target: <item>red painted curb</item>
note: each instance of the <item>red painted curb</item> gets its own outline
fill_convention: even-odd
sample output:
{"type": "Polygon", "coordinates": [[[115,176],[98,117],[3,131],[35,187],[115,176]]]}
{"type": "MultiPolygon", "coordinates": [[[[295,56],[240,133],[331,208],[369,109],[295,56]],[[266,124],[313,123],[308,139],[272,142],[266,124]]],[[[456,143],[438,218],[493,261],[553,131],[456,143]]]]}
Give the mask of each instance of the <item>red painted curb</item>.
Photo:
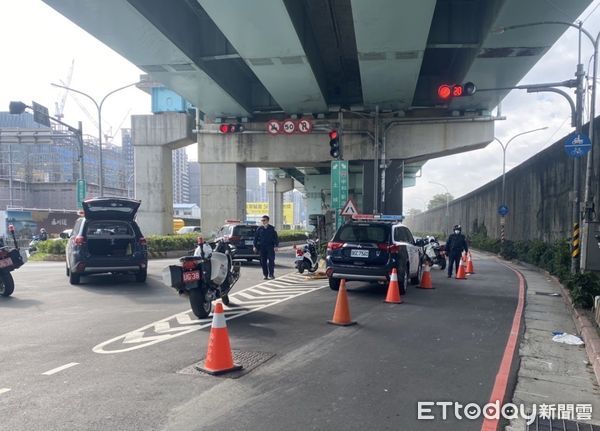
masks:
{"type": "MultiPolygon", "coordinates": [[[[525,280],[523,276],[520,272],[506,264],[502,264],[517,274],[519,281],[519,291],[518,302],[513,319],[511,328],[502,359],[495,381],[490,398],[489,403],[494,403],[499,400],[500,406],[504,402],[509,383],[510,372],[513,364],[513,361],[518,344],[525,302],[525,280]]],[[[480,431],[497,431],[499,424],[499,419],[486,419],[485,417],[480,431]]]]}

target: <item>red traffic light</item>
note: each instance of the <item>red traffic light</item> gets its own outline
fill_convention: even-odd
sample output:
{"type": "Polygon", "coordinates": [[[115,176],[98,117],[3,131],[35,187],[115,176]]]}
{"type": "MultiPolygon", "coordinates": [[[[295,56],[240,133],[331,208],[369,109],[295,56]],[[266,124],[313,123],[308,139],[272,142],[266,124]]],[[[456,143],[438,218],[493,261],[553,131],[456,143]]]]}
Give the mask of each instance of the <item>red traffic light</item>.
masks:
{"type": "Polygon", "coordinates": [[[333,130],[329,132],[329,138],[333,140],[333,139],[337,139],[338,138],[338,134],[337,130],[333,130]]]}
{"type": "Polygon", "coordinates": [[[476,86],[472,82],[468,82],[464,84],[441,84],[438,88],[437,93],[439,98],[443,100],[447,100],[454,97],[458,97],[469,96],[473,95],[476,91],[476,86]]]}
{"type": "Polygon", "coordinates": [[[219,126],[219,132],[223,134],[234,133],[240,133],[244,131],[244,127],[240,124],[232,124],[224,123],[219,126]]]}

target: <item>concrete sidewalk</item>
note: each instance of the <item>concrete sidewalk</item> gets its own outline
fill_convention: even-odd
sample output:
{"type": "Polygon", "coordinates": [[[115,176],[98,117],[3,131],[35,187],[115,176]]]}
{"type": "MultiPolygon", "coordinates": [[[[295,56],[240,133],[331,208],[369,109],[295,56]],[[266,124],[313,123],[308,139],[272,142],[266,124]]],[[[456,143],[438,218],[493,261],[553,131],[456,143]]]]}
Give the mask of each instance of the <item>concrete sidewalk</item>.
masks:
{"type": "MultiPolygon", "coordinates": [[[[506,263],[522,273],[527,283],[524,316],[524,334],[519,347],[520,366],[518,370],[517,380],[512,402],[518,405],[523,404],[531,410],[533,404],[537,405],[538,415],[542,404],[562,410],[559,404],[586,404],[592,406],[591,421],[584,420],[580,415],[579,422],[586,424],[600,425],[600,390],[584,346],[573,346],[552,341],[553,332],[557,331],[579,335],[575,326],[568,301],[563,295],[560,284],[556,280],[532,266],[525,264],[506,263]]],[[[523,419],[511,421],[505,430],[510,431],[525,431],[528,427],[523,419]]],[[[560,423],[553,422],[553,430],[571,429],[565,427],[560,423]]],[[[571,420],[578,420],[576,410],[571,420]]],[[[531,429],[536,429],[534,424],[531,429]]]]}

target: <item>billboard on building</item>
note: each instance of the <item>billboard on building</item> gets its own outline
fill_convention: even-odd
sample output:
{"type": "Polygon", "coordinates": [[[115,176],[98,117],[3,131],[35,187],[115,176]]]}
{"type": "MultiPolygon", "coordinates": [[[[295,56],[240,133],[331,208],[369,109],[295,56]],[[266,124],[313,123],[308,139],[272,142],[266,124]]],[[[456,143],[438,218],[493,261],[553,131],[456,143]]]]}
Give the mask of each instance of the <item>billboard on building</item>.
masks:
{"type": "MultiPolygon", "coordinates": [[[[272,219],[272,216],[269,211],[269,202],[247,202],[246,205],[246,209],[247,219],[250,220],[258,221],[262,215],[268,214],[272,219]]],[[[292,202],[285,202],[283,205],[283,224],[294,225],[294,206],[292,202]]]]}

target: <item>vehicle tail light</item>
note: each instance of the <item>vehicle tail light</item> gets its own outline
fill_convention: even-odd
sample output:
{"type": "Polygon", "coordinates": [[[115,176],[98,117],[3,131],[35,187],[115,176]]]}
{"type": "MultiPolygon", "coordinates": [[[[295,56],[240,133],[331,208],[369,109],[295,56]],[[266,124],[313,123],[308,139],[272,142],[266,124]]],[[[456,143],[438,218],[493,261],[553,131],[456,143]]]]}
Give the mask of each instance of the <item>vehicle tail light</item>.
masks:
{"type": "Polygon", "coordinates": [[[228,239],[230,242],[236,242],[241,240],[241,236],[237,236],[233,235],[231,236],[229,236],[228,239]]]}
{"type": "Polygon", "coordinates": [[[398,253],[400,248],[400,246],[395,244],[379,243],[378,243],[377,247],[381,250],[390,253],[398,253]]]}
{"type": "Polygon", "coordinates": [[[74,241],[75,245],[80,246],[84,245],[86,243],[86,239],[84,236],[80,235],[76,236],[74,241]]]}
{"type": "Polygon", "coordinates": [[[85,263],[81,262],[79,263],[78,263],[76,267],[77,271],[78,272],[82,272],[84,271],[86,266],[85,263]]]}
{"type": "Polygon", "coordinates": [[[303,254],[303,250],[300,248],[296,248],[296,256],[302,256],[303,254]]]}
{"type": "Polygon", "coordinates": [[[183,269],[187,271],[196,269],[197,265],[198,264],[194,261],[184,261],[182,265],[183,269]]]}
{"type": "Polygon", "coordinates": [[[326,273],[327,277],[331,277],[333,273],[333,268],[328,268],[326,271],[326,273]]]}
{"type": "Polygon", "coordinates": [[[140,237],[138,241],[140,245],[145,246],[147,245],[147,239],[146,241],[145,237],[140,237]]]}
{"type": "Polygon", "coordinates": [[[343,247],[343,243],[342,242],[338,242],[330,241],[327,246],[327,250],[335,250],[340,249],[343,247]]]}

